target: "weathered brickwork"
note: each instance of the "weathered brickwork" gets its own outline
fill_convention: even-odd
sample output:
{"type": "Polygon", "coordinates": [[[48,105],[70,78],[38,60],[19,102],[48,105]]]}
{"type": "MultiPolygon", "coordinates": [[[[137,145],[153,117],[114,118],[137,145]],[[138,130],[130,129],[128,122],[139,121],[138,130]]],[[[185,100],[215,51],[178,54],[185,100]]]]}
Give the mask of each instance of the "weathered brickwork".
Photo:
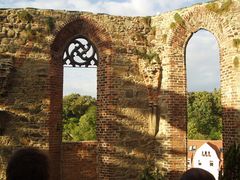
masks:
{"type": "MultiPolygon", "coordinates": [[[[4,179],[7,160],[13,151],[21,147],[32,146],[48,151],[51,159],[52,180],[61,179],[65,180],[84,179],[137,179],[146,167],[157,167],[166,178],[175,180],[186,168],[186,117],[186,77],[185,54],[186,45],[192,34],[203,28],[214,34],[218,42],[220,53],[222,105],[224,110],[223,115],[223,141],[225,149],[234,142],[240,142],[240,57],[239,53],[240,45],[240,4],[239,0],[234,0],[224,9],[217,10],[212,8],[207,4],[201,4],[151,17],[126,17],[78,12],[31,9],[0,9],[0,179],[4,179]],[[64,49],[71,40],[80,35],[88,38],[97,48],[100,61],[97,72],[97,142],[62,143],[62,107],[63,73],[62,57],[64,49]]],[[[220,7],[224,5],[221,1],[217,1],[220,7]]]]}
{"type": "Polygon", "coordinates": [[[77,180],[81,179],[96,180],[97,178],[97,142],[92,142],[88,141],[90,142],[67,143],[63,143],[62,148],[63,151],[62,156],[62,176],[63,176],[65,180],[77,180]]]}

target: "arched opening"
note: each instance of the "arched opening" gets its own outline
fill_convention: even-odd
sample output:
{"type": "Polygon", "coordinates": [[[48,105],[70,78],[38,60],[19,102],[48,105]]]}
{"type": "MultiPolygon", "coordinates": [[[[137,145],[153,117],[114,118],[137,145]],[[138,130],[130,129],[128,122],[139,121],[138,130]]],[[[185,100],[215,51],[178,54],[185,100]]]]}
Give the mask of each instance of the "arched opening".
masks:
{"type": "Polygon", "coordinates": [[[63,59],[67,58],[65,63],[74,67],[75,69],[88,67],[89,69],[93,65],[98,65],[95,60],[91,61],[94,57],[89,54],[84,55],[82,60],[77,57],[81,54],[82,56],[88,50],[74,53],[80,48],[84,46],[84,48],[88,49],[84,43],[86,40],[97,49],[97,56],[99,64],[97,71],[97,102],[98,105],[96,125],[97,123],[97,138],[100,139],[108,138],[109,134],[106,135],[100,131],[108,122],[104,121],[108,115],[107,113],[102,113],[104,109],[108,112],[108,107],[113,103],[107,91],[111,83],[111,75],[109,72],[113,50],[110,35],[96,22],[87,18],[79,18],[68,23],[57,33],[51,46],[51,55],[52,57],[50,67],[50,114],[48,123],[49,131],[49,153],[51,158],[52,168],[51,175],[53,179],[60,179],[61,176],[66,176],[70,175],[74,177],[78,177],[81,179],[87,179],[84,172],[91,171],[87,176],[91,176],[93,179],[97,179],[96,165],[97,157],[99,163],[98,168],[100,169],[106,165],[102,161],[102,156],[101,152],[106,152],[107,147],[100,145],[97,147],[96,142],[66,143],[62,143],[62,112],[63,84],[64,76],[63,59]],[[75,43],[80,45],[76,47],[65,58],[64,53],[67,47],[78,38],[86,38],[83,43],[75,43]],[[92,158],[91,170],[89,170],[89,166],[84,166],[85,161],[89,162],[89,157],[92,158]],[[79,150],[77,149],[83,147],[87,150],[92,149],[91,151],[92,155],[79,150]],[[73,170],[71,164],[75,164],[74,163],[79,165],[73,167],[78,170],[73,170]],[[96,147],[98,150],[98,156],[96,156],[96,147]],[[72,60],[67,61],[69,55],[72,60]],[[82,62],[83,58],[87,61],[82,62]]]}
{"type": "Polygon", "coordinates": [[[85,37],[80,36],[72,39],[68,44],[62,56],[63,60],[64,67],[63,78],[64,76],[63,85],[63,122],[62,141],[67,142],[73,142],[91,140],[96,140],[96,114],[97,108],[96,104],[97,90],[97,73],[98,57],[97,50],[93,43],[89,39],[85,37]]]}
{"type": "Polygon", "coordinates": [[[196,167],[205,169],[214,175],[216,179],[218,179],[218,175],[223,165],[222,140],[222,114],[220,82],[220,64],[219,49],[217,41],[214,36],[214,35],[207,31],[201,29],[192,35],[189,40],[186,47],[185,52],[187,83],[187,149],[188,154],[187,161],[188,168],[196,167]]]}

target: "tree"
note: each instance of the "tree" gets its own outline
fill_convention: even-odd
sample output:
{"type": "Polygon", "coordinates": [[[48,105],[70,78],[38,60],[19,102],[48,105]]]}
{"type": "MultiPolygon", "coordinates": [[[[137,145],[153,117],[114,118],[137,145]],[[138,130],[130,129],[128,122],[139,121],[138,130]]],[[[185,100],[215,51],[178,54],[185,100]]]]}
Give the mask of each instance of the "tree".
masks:
{"type": "Polygon", "coordinates": [[[63,100],[63,141],[77,141],[92,140],[96,139],[96,130],[95,132],[96,126],[96,99],[91,97],[92,96],[82,96],[78,94],[71,94],[69,95],[64,97],[63,100]]]}
{"type": "Polygon", "coordinates": [[[220,176],[220,180],[240,180],[240,146],[238,143],[234,143],[234,144],[230,146],[228,150],[224,153],[224,169],[223,176],[220,176]]]}
{"type": "Polygon", "coordinates": [[[188,138],[191,139],[213,139],[211,140],[221,139],[222,123],[221,112],[222,112],[220,96],[220,90],[214,90],[212,93],[208,92],[192,92],[188,94],[188,138]]]}

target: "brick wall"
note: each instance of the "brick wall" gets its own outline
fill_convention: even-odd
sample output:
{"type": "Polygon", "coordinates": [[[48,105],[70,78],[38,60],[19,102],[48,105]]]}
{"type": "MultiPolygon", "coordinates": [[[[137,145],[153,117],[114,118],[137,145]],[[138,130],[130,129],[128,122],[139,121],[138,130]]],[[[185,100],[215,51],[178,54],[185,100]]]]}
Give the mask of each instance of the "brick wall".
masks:
{"type": "Polygon", "coordinates": [[[219,44],[220,52],[222,104],[224,109],[223,116],[223,142],[225,150],[234,142],[240,142],[240,123],[239,114],[240,110],[239,61],[239,48],[232,44],[234,39],[240,39],[239,34],[239,1],[234,0],[229,8],[224,12],[218,13],[207,8],[206,4],[199,4],[194,6],[152,17],[126,17],[77,12],[29,9],[0,9],[0,16],[0,89],[0,113],[5,114],[1,120],[0,124],[5,124],[5,133],[0,136],[0,179],[4,179],[4,171],[8,159],[12,152],[20,147],[32,146],[47,150],[50,156],[52,164],[52,179],[70,179],[72,174],[86,177],[97,168],[93,177],[100,179],[138,179],[145,168],[150,167],[156,167],[169,179],[177,179],[186,168],[186,82],[185,49],[188,41],[192,34],[200,29],[205,29],[214,34],[219,44]],[[63,144],[61,139],[62,133],[62,94],[63,72],[62,59],[64,48],[69,41],[79,35],[86,37],[96,46],[99,56],[99,63],[97,75],[97,103],[98,107],[97,118],[97,144],[84,142],[63,144]],[[174,17],[177,12],[185,23],[179,23],[174,17]],[[82,169],[83,163],[89,162],[95,165],[88,168],[82,169]],[[20,13],[29,13],[33,19],[28,19],[20,13]],[[49,18],[54,22],[54,28],[47,23],[49,18]],[[97,156],[97,161],[92,160],[97,156]]]}
{"type": "Polygon", "coordinates": [[[95,141],[89,142],[91,141],[83,141],[85,142],[69,143],[63,143],[62,146],[62,174],[63,180],[80,180],[78,179],[96,180],[97,178],[97,142],[95,141]]]}

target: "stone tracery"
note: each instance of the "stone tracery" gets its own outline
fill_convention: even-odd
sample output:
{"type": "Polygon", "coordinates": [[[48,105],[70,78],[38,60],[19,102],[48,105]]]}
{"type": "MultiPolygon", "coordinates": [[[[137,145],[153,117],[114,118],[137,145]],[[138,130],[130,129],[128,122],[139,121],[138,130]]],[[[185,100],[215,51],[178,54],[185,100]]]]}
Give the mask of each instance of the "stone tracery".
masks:
{"type": "Polygon", "coordinates": [[[86,38],[81,36],[78,37],[73,39],[68,45],[63,55],[63,60],[64,66],[83,67],[81,66],[89,67],[87,66],[96,67],[98,64],[98,57],[96,49],[92,43],[86,38]]]}

